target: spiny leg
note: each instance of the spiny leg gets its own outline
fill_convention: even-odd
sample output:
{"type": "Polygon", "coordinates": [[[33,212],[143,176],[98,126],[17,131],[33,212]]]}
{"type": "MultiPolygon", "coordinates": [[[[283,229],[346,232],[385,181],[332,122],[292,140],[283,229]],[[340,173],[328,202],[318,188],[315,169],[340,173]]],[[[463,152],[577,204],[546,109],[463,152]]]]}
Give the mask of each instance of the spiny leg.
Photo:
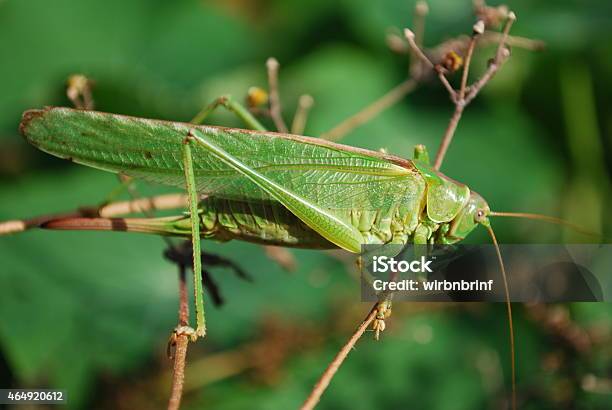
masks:
{"type": "Polygon", "coordinates": [[[188,199],[192,236],[193,269],[194,291],[194,295],[196,319],[196,325],[195,338],[205,336],[206,330],[203,296],[201,251],[200,224],[198,209],[198,197],[193,166],[193,160],[192,156],[191,145],[194,141],[190,133],[183,142],[183,162],[188,199]]]}

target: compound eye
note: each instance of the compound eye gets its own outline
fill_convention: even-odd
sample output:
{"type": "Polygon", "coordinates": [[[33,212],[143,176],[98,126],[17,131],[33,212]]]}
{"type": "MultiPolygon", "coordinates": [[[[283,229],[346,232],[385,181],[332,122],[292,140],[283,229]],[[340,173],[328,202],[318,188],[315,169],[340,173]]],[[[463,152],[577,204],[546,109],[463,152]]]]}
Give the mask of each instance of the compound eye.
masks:
{"type": "Polygon", "coordinates": [[[476,221],[480,221],[484,218],[485,214],[485,213],[483,209],[478,209],[476,213],[475,218],[476,221]]]}

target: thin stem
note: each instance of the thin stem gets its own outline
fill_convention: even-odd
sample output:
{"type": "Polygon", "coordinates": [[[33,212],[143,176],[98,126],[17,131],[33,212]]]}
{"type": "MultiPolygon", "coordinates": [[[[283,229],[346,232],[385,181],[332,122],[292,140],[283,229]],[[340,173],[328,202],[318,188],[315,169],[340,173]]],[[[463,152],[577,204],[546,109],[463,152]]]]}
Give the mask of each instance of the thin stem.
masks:
{"type": "Polygon", "coordinates": [[[12,234],[25,231],[55,219],[74,218],[84,217],[90,215],[89,211],[92,211],[94,216],[96,213],[95,208],[91,209],[87,211],[83,208],[72,212],[44,215],[28,219],[20,220],[11,220],[0,223],[0,236],[12,234]]]}
{"type": "MultiPolygon", "coordinates": [[[[174,361],[171,393],[168,405],[168,410],[178,410],[180,406],[183,390],[185,378],[185,369],[186,357],[189,341],[189,336],[185,333],[179,333],[175,331],[172,342],[174,346],[174,361]]],[[[179,266],[179,326],[176,330],[189,326],[189,308],[187,287],[186,280],[186,271],[184,266],[179,266]]]]}
{"type": "Polygon", "coordinates": [[[502,58],[502,53],[505,48],[507,43],[510,30],[513,24],[516,20],[516,16],[514,12],[510,11],[508,15],[506,22],[504,26],[501,38],[496,53],[495,60],[498,61],[502,58]]]}
{"type": "MultiPolygon", "coordinates": [[[[470,39],[464,65],[459,93],[459,100],[463,100],[466,92],[470,66],[477,39],[477,33],[475,32],[470,39]]],[[[482,26],[484,27],[484,23],[482,26]]]]}
{"type": "Polygon", "coordinates": [[[436,170],[439,170],[453,137],[457,127],[462,115],[465,105],[461,104],[457,104],[454,112],[450,120],[444,135],[435,159],[433,168],[436,170]]]}
{"type": "Polygon", "coordinates": [[[309,396],[299,409],[304,410],[310,410],[315,407],[334,376],[350,352],[354,347],[356,343],[366,331],[368,327],[376,317],[377,313],[377,303],[372,309],[368,315],[347,342],[341,349],[324,372],[320,379],[315,385],[309,396]]]}
{"type": "Polygon", "coordinates": [[[189,326],[189,312],[188,293],[186,279],[186,271],[185,266],[179,266],[179,321],[179,326],[189,326]]]}
{"type": "Polygon", "coordinates": [[[298,101],[298,106],[295,113],[291,128],[291,133],[294,134],[301,135],[304,131],[309,112],[312,107],[314,103],[314,99],[309,95],[301,95],[298,101]]]}
{"type": "Polygon", "coordinates": [[[270,109],[270,114],[277,130],[278,131],[284,133],[288,132],[288,129],[282,117],[282,111],[278,87],[278,76],[279,62],[274,58],[269,58],[266,63],[268,74],[270,109]]]}
{"type": "MultiPolygon", "coordinates": [[[[510,46],[531,51],[540,51],[546,48],[545,42],[524,37],[518,36],[506,35],[506,44],[510,46]]],[[[486,31],[483,35],[481,43],[490,44],[499,44],[499,43],[504,35],[505,34],[493,31],[486,31]]]]}
{"type": "Polygon", "coordinates": [[[405,37],[407,40],[411,50],[412,55],[416,57],[422,61],[427,67],[433,69],[437,74],[439,79],[442,83],[449,93],[452,100],[455,101],[456,99],[456,93],[454,89],[446,77],[443,68],[436,65],[428,58],[416,42],[415,39],[415,35],[410,29],[405,29],[404,32],[405,37]]]}
{"type": "Polygon", "coordinates": [[[455,101],[455,110],[450,120],[435,158],[434,169],[439,170],[452,140],[459,121],[466,106],[477,96],[479,92],[491,79],[507,59],[510,54],[505,44],[507,40],[509,31],[516,17],[514,13],[510,12],[499,43],[495,57],[482,77],[471,86],[466,94],[467,88],[467,82],[472,55],[476,44],[477,37],[481,35],[484,31],[484,22],[481,20],[476,23],[473,28],[473,34],[469,44],[465,66],[463,73],[460,90],[455,101]]]}
{"type": "Polygon", "coordinates": [[[418,1],[415,6],[415,15],[413,20],[413,24],[415,36],[415,41],[418,46],[422,47],[423,43],[425,28],[425,18],[429,11],[429,9],[426,1],[418,1]]]}
{"type": "Polygon", "coordinates": [[[157,210],[168,210],[182,208],[186,208],[188,201],[188,195],[180,193],[182,194],[166,194],[152,197],[148,197],[125,201],[120,201],[107,204],[97,210],[100,217],[107,217],[107,218],[135,213],[145,213],[157,210]]]}
{"type": "Polygon", "coordinates": [[[495,56],[484,75],[471,87],[469,93],[465,99],[466,104],[468,104],[477,96],[480,91],[493,77],[509,57],[510,53],[507,47],[507,43],[509,36],[509,32],[516,18],[515,12],[509,12],[508,17],[504,26],[497,49],[495,56]]]}
{"type": "Polygon", "coordinates": [[[416,42],[415,35],[412,31],[408,29],[404,29],[404,35],[407,40],[411,50],[412,50],[413,55],[420,59],[426,66],[433,69],[434,65],[432,61],[428,58],[416,42]]]}
{"type": "Polygon", "coordinates": [[[168,404],[168,410],[178,410],[180,406],[183,390],[185,375],[185,363],[189,341],[188,335],[178,335],[175,342],[174,361],[172,386],[170,398],[168,404]]]}
{"type": "Polygon", "coordinates": [[[448,80],[444,72],[441,68],[436,67],[436,71],[438,72],[438,77],[441,82],[444,86],[448,92],[452,101],[455,102],[457,99],[457,93],[448,80]]]}
{"type": "Polygon", "coordinates": [[[398,85],[374,102],[325,133],[321,134],[321,138],[333,141],[337,141],[356,128],[369,121],[378,115],[383,111],[395,104],[416,88],[417,81],[413,79],[407,79],[398,85]]]}
{"type": "Polygon", "coordinates": [[[490,81],[503,65],[507,60],[510,55],[509,49],[504,48],[502,52],[499,60],[494,60],[489,66],[487,70],[483,76],[471,86],[469,92],[465,98],[465,105],[469,104],[478,94],[485,85],[490,81]]]}

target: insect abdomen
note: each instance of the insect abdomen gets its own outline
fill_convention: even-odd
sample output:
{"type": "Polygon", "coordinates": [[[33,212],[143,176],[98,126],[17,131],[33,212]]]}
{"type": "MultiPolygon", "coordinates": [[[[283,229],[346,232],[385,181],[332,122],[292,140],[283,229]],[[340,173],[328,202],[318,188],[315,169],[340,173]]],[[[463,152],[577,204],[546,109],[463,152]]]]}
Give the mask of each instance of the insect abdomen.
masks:
{"type": "Polygon", "coordinates": [[[228,240],[235,239],[264,244],[294,247],[319,249],[324,248],[332,248],[336,247],[311,229],[280,204],[272,201],[263,201],[249,202],[215,198],[211,197],[204,200],[200,205],[202,233],[202,237],[220,240],[228,240]]]}

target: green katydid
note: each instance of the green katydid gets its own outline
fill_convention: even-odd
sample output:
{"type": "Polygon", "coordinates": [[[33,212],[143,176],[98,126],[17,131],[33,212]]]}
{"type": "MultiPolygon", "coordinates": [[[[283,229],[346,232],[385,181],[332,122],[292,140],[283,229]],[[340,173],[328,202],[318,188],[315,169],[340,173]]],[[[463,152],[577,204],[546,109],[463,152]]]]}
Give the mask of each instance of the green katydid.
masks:
{"type": "MultiPolygon", "coordinates": [[[[122,219],[120,224],[109,223],[124,230],[225,240],[238,239],[268,244],[309,248],[341,248],[359,254],[361,244],[404,243],[451,243],[461,240],[479,223],[487,223],[488,205],[477,193],[433,170],[426,162],[427,153],[422,151],[414,161],[380,153],[341,145],[314,138],[266,132],[249,113],[239,108],[233,110],[249,125],[259,129],[254,131],[150,120],[64,108],[48,108],[42,111],[27,111],[19,128],[28,141],[43,151],[93,167],[155,182],[188,188],[191,216],[199,211],[200,223],[195,223],[187,216],[147,219],[122,219]],[[211,196],[201,202],[197,211],[196,194],[206,194],[211,196]]],[[[205,333],[200,288],[196,288],[198,335],[205,333]]],[[[92,220],[80,228],[107,229],[100,221],[92,220]]],[[[199,255],[199,240],[194,240],[194,248],[199,255]]],[[[61,222],[47,227],[61,228],[61,222]]],[[[241,107],[232,101],[228,106],[241,107]]],[[[194,266],[196,272],[200,272],[201,266],[194,266]]]]}
{"type": "MultiPolygon", "coordinates": [[[[361,245],[391,243],[403,244],[454,243],[462,240],[479,225],[485,226],[496,243],[488,218],[495,214],[480,195],[429,166],[427,150],[418,145],[413,160],[334,143],[320,139],[265,131],[255,118],[237,104],[222,98],[221,103],[232,110],[255,130],[237,129],[138,118],[106,113],[65,108],[48,108],[25,112],[19,130],[31,144],[50,154],[88,166],[153,182],[187,188],[189,199],[189,215],[155,218],[87,219],[50,222],[44,227],[54,229],[85,229],[118,230],[193,238],[194,255],[200,255],[200,237],[224,241],[235,239],[265,244],[316,249],[339,248],[359,254],[361,245]],[[199,194],[207,196],[198,203],[199,194]]],[[[197,325],[195,337],[205,335],[201,278],[201,262],[194,256],[194,283],[197,325]]],[[[510,306],[508,302],[514,384],[514,348],[510,306]]],[[[201,122],[218,103],[205,109],[198,117],[201,122]]],[[[388,307],[387,301],[382,301],[383,310],[388,307]]]]}

